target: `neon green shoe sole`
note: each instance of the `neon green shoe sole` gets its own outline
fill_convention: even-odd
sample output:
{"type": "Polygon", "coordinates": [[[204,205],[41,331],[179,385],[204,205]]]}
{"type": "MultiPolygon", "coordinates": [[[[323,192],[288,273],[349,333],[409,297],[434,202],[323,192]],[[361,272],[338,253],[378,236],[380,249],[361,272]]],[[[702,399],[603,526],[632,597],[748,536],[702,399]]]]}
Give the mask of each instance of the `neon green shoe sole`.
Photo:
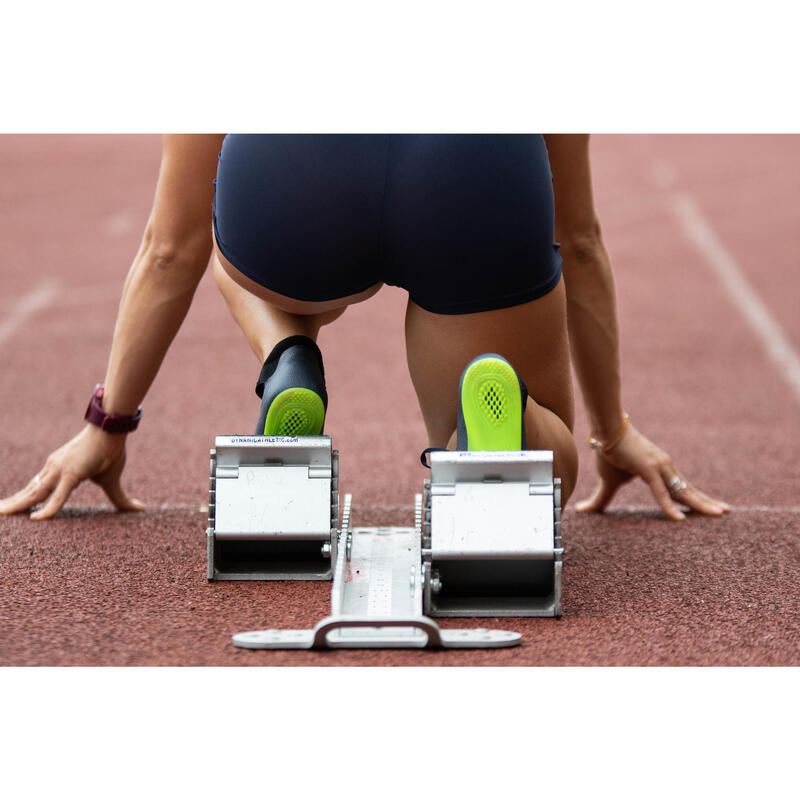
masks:
{"type": "Polygon", "coordinates": [[[270,405],[267,415],[263,435],[301,436],[317,435],[322,431],[325,414],[324,404],[318,394],[311,390],[303,388],[291,388],[285,390],[276,396],[270,405]]]}
{"type": "Polygon", "coordinates": [[[467,435],[468,450],[519,450],[522,446],[522,400],[519,380],[512,366],[502,357],[486,356],[474,360],[466,369],[462,377],[460,391],[461,410],[467,435]]]}

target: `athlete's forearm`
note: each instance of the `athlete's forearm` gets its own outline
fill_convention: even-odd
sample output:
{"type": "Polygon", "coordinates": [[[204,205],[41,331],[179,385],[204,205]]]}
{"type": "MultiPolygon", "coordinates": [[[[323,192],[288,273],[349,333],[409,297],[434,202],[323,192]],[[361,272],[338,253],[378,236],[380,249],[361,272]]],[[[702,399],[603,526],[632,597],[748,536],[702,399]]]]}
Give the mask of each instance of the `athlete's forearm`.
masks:
{"type": "Polygon", "coordinates": [[[600,227],[594,207],[591,179],[588,135],[547,135],[546,139],[554,178],[556,218],[556,236],[560,240],[566,292],[571,353],[593,433],[602,440],[613,436],[622,423],[621,388],[618,327],[614,282],[609,258],[603,243],[600,227]]]}
{"type": "Polygon", "coordinates": [[[211,244],[209,235],[208,246],[192,254],[183,254],[167,265],[162,257],[143,249],[132,266],[125,284],[116,323],[105,381],[103,405],[105,411],[127,415],[133,414],[141,403],[160,367],[162,362],[190,307],[195,290],[209,259],[211,244]]]}
{"type": "Polygon", "coordinates": [[[570,242],[568,236],[562,241],[563,271],[567,296],[567,315],[572,359],[583,396],[592,433],[602,440],[608,440],[618,431],[622,422],[621,381],[618,328],[614,281],[609,259],[599,233],[595,242],[570,242]]]}
{"type": "Polygon", "coordinates": [[[222,139],[219,135],[164,136],[164,149],[154,205],[139,251],[129,272],[123,289],[105,382],[104,411],[128,415],[135,413],[156,375],[166,353],[189,309],[195,291],[208,263],[212,247],[211,214],[216,157],[222,139]]]}

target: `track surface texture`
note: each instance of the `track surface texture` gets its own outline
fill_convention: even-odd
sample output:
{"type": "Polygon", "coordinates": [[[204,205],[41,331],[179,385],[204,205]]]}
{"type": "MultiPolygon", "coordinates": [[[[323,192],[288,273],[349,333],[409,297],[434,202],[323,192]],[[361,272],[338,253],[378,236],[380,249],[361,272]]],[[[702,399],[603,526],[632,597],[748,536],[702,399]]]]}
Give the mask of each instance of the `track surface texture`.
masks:
{"type": "MultiPolygon", "coordinates": [[[[229,639],[234,632],[271,627],[308,628],[328,613],[330,585],[323,583],[206,583],[204,526],[209,448],[216,433],[250,433],[259,408],[252,388],[259,368],[208,276],[148,398],[141,430],[130,437],[125,485],[148,505],[142,514],[115,514],[95,485],[81,486],[56,520],[36,523],[24,515],[0,519],[0,664],[21,665],[793,665],[800,663],[800,458],[800,381],[791,382],[800,339],[798,306],[800,247],[800,137],[726,136],[597,136],[592,145],[598,209],[615,268],[622,332],[624,404],[638,428],[670,453],[691,482],[734,505],[734,512],[719,520],[690,515],[683,524],[666,521],[642,484],[625,487],[604,516],[565,511],[564,616],[560,619],[442,620],[443,627],[500,627],[522,632],[523,646],[507,650],[430,652],[410,651],[256,652],[236,650],[229,639]],[[732,270],[753,287],[737,299],[732,270]],[[767,313],[760,324],[746,298],[755,296],[767,313]]],[[[88,395],[104,370],[121,287],[150,208],[159,162],[160,138],[117,136],[0,136],[0,234],[3,244],[0,291],[1,446],[0,495],[10,494],[31,477],[51,450],[79,430],[88,395]]],[[[321,332],[331,402],[326,426],[341,454],[341,490],[354,493],[353,524],[413,524],[413,497],[425,478],[417,457],[427,441],[404,359],[404,292],[388,287],[321,332]]],[[[583,445],[577,500],[595,484],[590,451],[583,445]]],[[[576,434],[582,442],[587,430],[580,407],[576,434]]]]}

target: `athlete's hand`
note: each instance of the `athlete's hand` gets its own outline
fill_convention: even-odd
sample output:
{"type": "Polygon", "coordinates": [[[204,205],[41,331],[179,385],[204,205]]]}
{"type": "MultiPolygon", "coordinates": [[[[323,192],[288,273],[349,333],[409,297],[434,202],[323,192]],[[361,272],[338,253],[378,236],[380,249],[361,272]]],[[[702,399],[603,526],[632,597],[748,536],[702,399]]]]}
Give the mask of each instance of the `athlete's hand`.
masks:
{"type": "Polygon", "coordinates": [[[599,478],[597,486],[590,497],[575,504],[578,512],[600,512],[604,510],[622,485],[638,476],[647,483],[662,510],[673,520],[684,520],[685,516],[676,503],[680,503],[702,514],[718,516],[729,511],[730,507],[727,503],[712,498],[689,484],[674,465],[670,456],[646,438],[629,424],[625,434],[618,444],[605,453],[597,451],[596,462],[599,478]],[[687,483],[686,487],[670,494],[670,484],[677,478],[687,483]]]}
{"type": "Polygon", "coordinates": [[[49,456],[43,468],[22,490],[7,498],[0,500],[0,514],[11,514],[30,509],[34,505],[44,502],[44,506],[29,516],[34,520],[42,520],[50,518],[60,510],[73,490],[84,480],[91,479],[100,486],[117,509],[127,511],[139,511],[144,507],[140,501],[129,498],[120,485],[120,478],[125,462],[125,436],[108,434],[95,426],[88,424],[80,433],[49,456]]]}

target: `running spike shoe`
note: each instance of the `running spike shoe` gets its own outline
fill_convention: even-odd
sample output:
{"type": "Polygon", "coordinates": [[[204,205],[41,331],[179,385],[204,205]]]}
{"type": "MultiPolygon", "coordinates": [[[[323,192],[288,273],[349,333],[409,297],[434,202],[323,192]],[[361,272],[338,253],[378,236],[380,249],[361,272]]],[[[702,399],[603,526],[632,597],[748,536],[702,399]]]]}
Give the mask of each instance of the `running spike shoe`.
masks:
{"type": "Polygon", "coordinates": [[[497,353],[486,353],[475,358],[467,365],[460,379],[457,431],[457,449],[475,451],[519,450],[527,448],[524,424],[524,412],[527,400],[527,388],[508,361],[497,353]]]}
{"type": "Polygon", "coordinates": [[[327,403],[322,355],[316,343],[308,337],[297,335],[283,340],[276,345],[262,368],[255,391],[262,399],[259,417],[255,433],[261,435],[305,436],[322,434],[327,403]]]}

